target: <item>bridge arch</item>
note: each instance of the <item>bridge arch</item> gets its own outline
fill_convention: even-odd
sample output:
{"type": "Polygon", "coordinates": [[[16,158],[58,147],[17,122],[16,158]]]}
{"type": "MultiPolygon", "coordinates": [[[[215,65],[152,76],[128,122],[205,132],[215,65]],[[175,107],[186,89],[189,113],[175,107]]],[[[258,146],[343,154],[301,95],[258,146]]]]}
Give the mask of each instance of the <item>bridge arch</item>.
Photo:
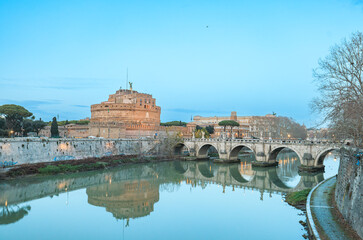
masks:
{"type": "Polygon", "coordinates": [[[289,149],[296,153],[296,154],[299,158],[300,163],[302,163],[302,158],[300,152],[290,146],[284,145],[282,146],[276,147],[271,150],[268,157],[268,161],[276,161],[277,159],[277,155],[284,149],[289,149]]]}
{"type": "Polygon", "coordinates": [[[220,154],[218,147],[211,143],[208,143],[203,145],[197,150],[197,157],[200,158],[207,158],[208,156],[208,151],[211,147],[215,148],[215,149],[218,153],[219,156],[220,154]]]}
{"type": "Polygon", "coordinates": [[[190,150],[188,146],[185,144],[181,142],[179,143],[177,143],[173,148],[174,155],[180,155],[178,156],[184,155],[188,155],[190,154],[190,150]],[[185,151],[187,152],[184,152],[185,151]]]}
{"type": "Polygon", "coordinates": [[[324,160],[327,154],[330,152],[335,150],[339,150],[339,148],[335,147],[329,147],[318,153],[317,157],[315,159],[314,166],[324,165],[323,164],[324,160]]]}
{"type": "Polygon", "coordinates": [[[240,151],[244,148],[247,148],[252,151],[254,155],[256,155],[255,151],[250,146],[243,144],[235,146],[230,152],[229,155],[229,160],[236,160],[238,159],[238,155],[240,151]]]}

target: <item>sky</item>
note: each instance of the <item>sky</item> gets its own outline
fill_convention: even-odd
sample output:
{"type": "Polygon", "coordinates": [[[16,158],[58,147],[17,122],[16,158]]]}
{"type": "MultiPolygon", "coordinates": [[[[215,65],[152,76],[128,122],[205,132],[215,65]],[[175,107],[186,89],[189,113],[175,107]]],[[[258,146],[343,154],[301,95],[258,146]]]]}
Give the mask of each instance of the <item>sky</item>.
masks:
{"type": "Polygon", "coordinates": [[[229,116],[231,111],[236,111],[239,116],[262,115],[274,112],[281,116],[288,116],[308,126],[316,126],[319,117],[311,112],[309,105],[313,98],[319,94],[311,72],[318,66],[319,59],[329,54],[329,49],[357,31],[363,31],[363,1],[352,0],[260,1],[167,0],[163,1],[89,0],[85,1],[63,0],[0,0],[0,104],[16,104],[24,106],[38,118],[49,121],[54,116],[59,116],[59,120],[80,119],[91,116],[90,105],[106,101],[109,95],[126,86],[126,70],[135,91],[152,94],[161,110],[161,122],[176,120],[190,121],[192,116],[229,116]]]}

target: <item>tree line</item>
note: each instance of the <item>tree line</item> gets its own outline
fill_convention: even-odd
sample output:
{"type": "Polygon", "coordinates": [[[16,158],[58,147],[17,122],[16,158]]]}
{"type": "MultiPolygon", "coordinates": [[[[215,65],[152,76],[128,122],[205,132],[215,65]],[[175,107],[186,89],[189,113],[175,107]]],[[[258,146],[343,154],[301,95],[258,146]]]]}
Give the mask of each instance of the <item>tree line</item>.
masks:
{"type": "Polygon", "coordinates": [[[22,106],[11,104],[8,104],[0,106],[0,137],[21,136],[27,136],[29,132],[34,132],[38,135],[41,129],[42,129],[48,124],[40,119],[35,121],[35,116],[30,112],[22,106]]]}

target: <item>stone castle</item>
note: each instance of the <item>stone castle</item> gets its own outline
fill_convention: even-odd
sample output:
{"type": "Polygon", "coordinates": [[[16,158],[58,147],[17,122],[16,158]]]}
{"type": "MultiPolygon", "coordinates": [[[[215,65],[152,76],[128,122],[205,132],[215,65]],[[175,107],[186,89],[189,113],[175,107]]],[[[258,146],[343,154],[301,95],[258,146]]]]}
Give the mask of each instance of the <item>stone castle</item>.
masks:
{"type": "MultiPolygon", "coordinates": [[[[88,125],[83,125],[71,124],[64,126],[59,126],[60,137],[84,138],[89,137],[114,138],[131,138],[150,137],[155,138],[166,135],[167,133],[172,134],[178,133],[184,136],[188,135],[186,127],[175,126],[171,127],[160,126],[160,120],[161,108],[156,105],[156,99],[151,96],[153,95],[137,92],[131,88],[117,90],[115,94],[110,94],[108,100],[91,106],[91,119],[84,119],[90,121],[88,125]]],[[[50,137],[50,126],[48,126],[40,132],[40,135],[50,137]]]]}
{"type": "Polygon", "coordinates": [[[110,138],[114,138],[148,136],[158,135],[158,131],[160,131],[160,118],[161,108],[156,105],[156,100],[149,94],[140,93],[131,89],[132,90],[118,90],[115,94],[111,94],[108,100],[99,104],[95,104],[91,106],[91,121],[89,125],[89,131],[91,136],[110,138]]]}

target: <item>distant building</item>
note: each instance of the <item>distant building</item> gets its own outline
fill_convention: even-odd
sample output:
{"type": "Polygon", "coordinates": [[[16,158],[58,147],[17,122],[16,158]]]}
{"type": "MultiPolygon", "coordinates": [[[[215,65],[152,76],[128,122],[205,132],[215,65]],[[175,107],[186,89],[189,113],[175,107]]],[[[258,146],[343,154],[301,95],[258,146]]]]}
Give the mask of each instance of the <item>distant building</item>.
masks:
{"type": "Polygon", "coordinates": [[[224,127],[218,125],[220,121],[227,120],[233,120],[239,123],[240,127],[232,127],[232,137],[231,134],[231,129],[227,127],[226,132],[227,137],[242,138],[284,138],[291,138],[293,133],[289,133],[286,127],[282,124],[284,120],[288,119],[289,124],[293,121],[286,118],[278,117],[272,114],[268,114],[264,116],[237,116],[237,112],[233,111],[230,116],[220,116],[208,117],[194,116],[193,121],[187,124],[188,131],[193,132],[197,125],[201,127],[214,126],[215,132],[211,137],[220,137],[224,131],[224,127]]]}

